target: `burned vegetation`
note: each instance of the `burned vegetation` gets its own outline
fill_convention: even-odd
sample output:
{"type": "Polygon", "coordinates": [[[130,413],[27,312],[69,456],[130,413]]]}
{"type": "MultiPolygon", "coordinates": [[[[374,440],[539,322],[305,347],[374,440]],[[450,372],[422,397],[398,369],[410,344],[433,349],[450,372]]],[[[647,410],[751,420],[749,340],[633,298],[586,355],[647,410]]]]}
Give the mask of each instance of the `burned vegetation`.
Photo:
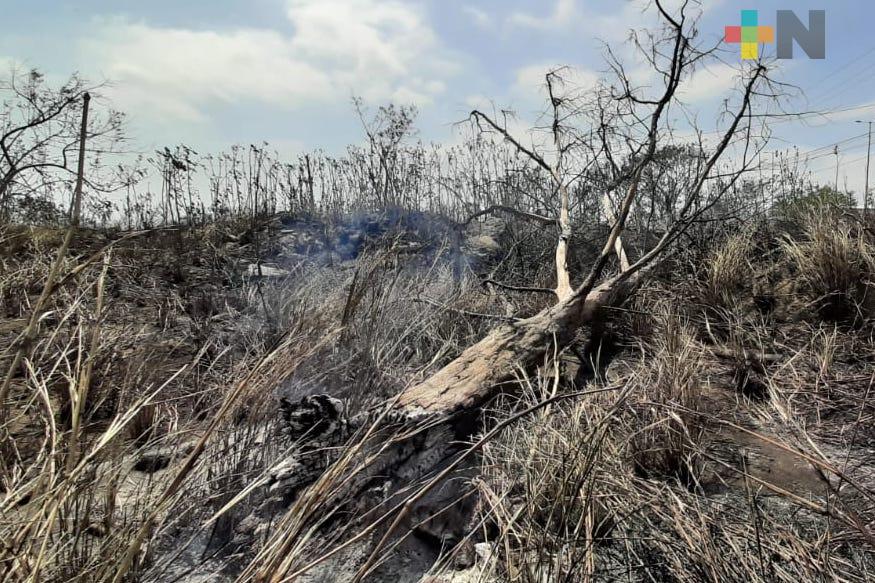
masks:
{"type": "Polygon", "coordinates": [[[657,73],[655,86],[637,87],[610,49],[605,79],[586,93],[571,85],[563,68],[547,73],[544,122],[525,139],[511,130],[504,112],[473,111],[464,125],[467,141],[454,147],[428,146],[414,139],[415,110],[391,106],[370,112],[356,100],[367,139],[338,158],[315,152],[288,164],[261,145],[205,157],[185,147],[163,150],[139,166],[110,171],[100,163],[123,143],[122,120],[79,78],[55,90],[38,73],[12,78],[1,115],[0,337],[5,347],[0,366],[0,571],[5,581],[405,581],[414,582],[683,581],[865,581],[874,567],[875,471],[873,413],[875,230],[845,194],[807,181],[790,167],[768,177],[752,172],[768,142],[768,115],[780,110],[786,88],[772,80],[767,62],[744,65],[715,132],[676,135],[684,85],[714,54],[697,39],[691,6],[668,10],[655,1],[651,34],[632,37],[639,56],[657,73]],[[123,193],[118,220],[102,202],[109,191],[123,193]],[[62,206],[52,202],[60,183],[73,194],[62,206]]]}

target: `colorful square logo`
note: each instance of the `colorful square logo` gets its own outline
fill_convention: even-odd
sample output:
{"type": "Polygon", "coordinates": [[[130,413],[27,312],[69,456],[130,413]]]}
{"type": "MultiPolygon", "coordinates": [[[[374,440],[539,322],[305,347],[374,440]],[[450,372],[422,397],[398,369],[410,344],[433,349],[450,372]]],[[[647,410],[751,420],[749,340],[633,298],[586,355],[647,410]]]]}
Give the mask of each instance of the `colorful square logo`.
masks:
{"type": "Polygon", "coordinates": [[[726,43],[740,44],[742,60],[755,60],[759,58],[759,44],[774,43],[775,35],[773,26],[759,26],[757,10],[741,10],[741,26],[726,26],[724,39],[726,43]]]}

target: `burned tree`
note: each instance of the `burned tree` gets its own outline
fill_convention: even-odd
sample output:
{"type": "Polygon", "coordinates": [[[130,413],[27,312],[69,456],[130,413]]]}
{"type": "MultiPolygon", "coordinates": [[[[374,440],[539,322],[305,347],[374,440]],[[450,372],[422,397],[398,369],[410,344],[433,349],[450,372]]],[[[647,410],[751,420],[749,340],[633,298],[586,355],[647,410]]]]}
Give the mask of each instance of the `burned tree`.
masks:
{"type": "MultiPolygon", "coordinates": [[[[292,457],[252,488],[264,486],[271,496],[291,505],[261,548],[254,544],[255,532],[241,532],[240,547],[259,550],[240,580],[291,581],[325,558],[308,546],[317,530],[335,526],[348,538],[327,552],[333,554],[374,534],[378,539],[353,580],[365,578],[402,526],[411,529],[459,496],[450,489],[444,499],[427,499],[471,459],[478,448],[516,416],[490,429],[480,413],[497,394],[518,390],[516,371],[530,369],[553,347],[564,347],[585,327],[605,317],[602,308],[622,302],[650,275],[680,237],[704,217],[745,172],[761,146],[753,138],[753,100],[769,90],[766,67],[760,62],[743,68],[739,97],[729,112],[728,122],[714,143],[699,139],[688,174],[671,183],[672,195],[661,202],[659,236],[634,250],[627,249],[630,221],[655,199],[653,186],[661,181],[653,172],[660,150],[672,144],[672,115],[683,107],[677,90],[707,61],[711,51],[696,44],[695,29],[684,2],[676,16],[654,3],[664,27],[648,39],[644,53],[660,82],[658,91],[633,87],[619,60],[611,60],[616,79],[580,96],[566,93],[562,69],[547,73],[550,146],[525,146],[502,122],[478,110],[470,115],[477,129],[497,135],[519,159],[525,159],[524,171],[547,177],[552,204],[540,209],[513,209],[505,199],[478,212],[509,209],[559,230],[555,250],[555,303],[535,315],[503,324],[426,379],[404,389],[388,407],[348,416],[342,405],[329,399],[304,401],[285,406],[292,457]],[[574,208],[602,208],[610,228],[587,270],[576,274],[572,268],[574,208]],[[486,425],[485,436],[468,449],[461,446],[486,425]],[[618,270],[611,273],[611,260],[616,253],[618,270]]],[[[229,398],[124,552],[116,578],[119,582],[134,563],[149,532],[171,506],[175,493],[203,453],[209,434],[243,399],[245,384],[229,398]]],[[[364,167],[372,172],[358,176],[377,200],[390,203],[403,193],[403,183],[393,171],[392,151],[404,133],[390,133],[387,143],[371,138],[376,145],[364,167]]]]}
{"type": "MultiPolygon", "coordinates": [[[[7,219],[18,206],[25,212],[46,214],[38,209],[49,209],[47,214],[52,215],[54,207],[53,192],[72,188],[76,175],[76,156],[78,145],[83,95],[100,88],[90,85],[76,74],[58,88],[49,86],[43,74],[34,69],[23,74],[13,70],[7,79],[0,81],[0,93],[8,97],[0,106],[0,214],[7,219]]],[[[85,186],[99,192],[107,192],[119,186],[117,176],[103,175],[96,171],[98,165],[103,163],[103,156],[117,152],[124,140],[123,119],[119,112],[110,111],[106,116],[92,118],[88,127],[88,151],[93,168],[85,186]]]]}
{"type": "Polygon", "coordinates": [[[686,194],[671,202],[675,213],[658,241],[615,275],[599,283],[613,253],[617,253],[627,263],[625,251],[619,243],[632,208],[640,202],[642,184],[655,159],[660,143],[671,132],[666,118],[669,107],[677,106],[677,89],[709,52],[695,46],[690,21],[683,6],[676,18],[655,3],[665,21],[667,34],[653,43],[650,54],[653,66],[661,75],[665,85],[661,95],[654,98],[641,96],[632,88],[620,65],[614,68],[624,89],[620,94],[613,87],[597,90],[591,103],[596,113],[590,120],[600,124],[573,135],[564,123],[563,109],[591,111],[585,104],[565,102],[555,91],[557,72],[547,73],[547,84],[553,109],[554,163],[534,149],[524,146],[507,129],[477,110],[472,115],[549,173],[558,194],[560,234],[556,250],[557,303],[534,317],[502,326],[430,378],[402,393],[399,405],[413,409],[445,414],[484,404],[513,374],[514,367],[529,364],[549,346],[552,338],[563,345],[579,327],[592,321],[601,306],[624,299],[649,269],[663,257],[673,242],[697,222],[749,168],[761,144],[752,142],[750,117],[752,100],[768,80],[766,67],[760,62],[746,71],[740,101],[719,141],[710,151],[700,143],[705,161],[685,186],[686,194]],[[616,188],[625,191],[615,208],[607,203],[612,227],[596,260],[576,287],[566,265],[570,224],[568,214],[570,185],[586,178],[588,169],[597,166],[610,168],[611,180],[600,195],[606,197],[616,188]],[[733,173],[709,189],[715,168],[730,148],[740,146],[741,156],[733,173]],[[575,144],[579,162],[577,168],[571,168],[567,162],[575,144]],[[590,134],[600,137],[596,143],[582,141],[580,134],[590,134]],[[618,146],[626,146],[627,152],[617,152],[618,146]]]}
{"type": "MultiPolygon", "coordinates": [[[[373,417],[357,418],[350,426],[360,426],[362,436],[293,505],[243,577],[266,581],[292,579],[369,534],[378,540],[352,580],[359,581],[373,571],[383,553],[394,546],[398,529],[422,523],[417,509],[491,437],[517,415],[493,428],[471,447],[460,451],[458,443],[483,427],[476,422],[484,406],[502,392],[515,390],[517,372],[535,365],[550,348],[566,346],[580,329],[604,317],[603,308],[623,302],[669,254],[673,245],[689,229],[706,218],[720,200],[750,168],[764,144],[754,137],[756,120],[752,113],[755,98],[774,96],[765,66],[761,61],[742,68],[738,100],[727,112],[728,122],[714,143],[707,143],[699,132],[694,150],[699,161],[671,187],[677,190],[665,203],[660,216],[667,219],[653,243],[630,256],[622,244],[622,236],[634,211],[640,214],[651,202],[643,195],[660,149],[672,143],[671,111],[683,109],[678,90],[696,69],[706,64],[713,51],[696,43],[695,19],[689,16],[687,1],[673,15],[657,0],[654,4],[663,25],[661,33],[648,36],[647,43],[636,44],[662,83],[655,95],[633,86],[621,63],[608,54],[616,81],[601,84],[585,96],[562,95],[561,69],[547,74],[552,152],[543,147],[526,146],[510,132],[505,124],[478,110],[470,115],[477,128],[496,135],[550,177],[557,213],[542,220],[560,227],[556,250],[556,303],[531,317],[504,323],[428,378],[407,388],[393,401],[391,409],[373,417]],[[346,542],[308,563],[300,555],[313,528],[320,523],[318,507],[332,507],[340,494],[358,501],[376,475],[407,482],[394,484],[368,516],[377,517],[346,542]],[[574,274],[568,269],[574,193],[582,193],[604,208],[610,227],[591,266],[584,274],[574,274]],[[605,277],[613,255],[618,255],[618,271],[605,277]]],[[[433,499],[425,504],[435,511],[439,507],[433,499]]],[[[491,206],[480,213],[504,209],[491,206]]]]}

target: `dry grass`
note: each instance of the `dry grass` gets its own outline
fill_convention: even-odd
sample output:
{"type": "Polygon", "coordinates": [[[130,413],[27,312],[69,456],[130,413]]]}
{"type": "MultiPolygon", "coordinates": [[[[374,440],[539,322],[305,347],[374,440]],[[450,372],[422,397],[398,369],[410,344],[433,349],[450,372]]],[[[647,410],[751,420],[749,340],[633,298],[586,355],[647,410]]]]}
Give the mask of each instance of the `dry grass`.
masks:
{"type": "MultiPolygon", "coordinates": [[[[329,390],[348,397],[356,409],[379,403],[410,378],[439,366],[491,326],[490,320],[464,317],[463,312],[501,310],[497,299],[469,282],[456,283],[440,249],[424,267],[399,254],[391,245],[362,256],[352,272],[318,264],[302,266],[285,279],[260,282],[239,280],[238,257],[215,250],[212,232],[153,233],[131,246],[124,246],[83,270],[77,280],[56,290],[22,369],[14,371],[8,418],[3,425],[4,462],[3,483],[0,564],[9,581],[110,581],[179,575],[177,563],[197,566],[215,557],[235,561],[234,526],[253,509],[251,501],[270,469],[289,455],[275,413],[276,387],[292,398],[329,390]],[[232,283],[223,289],[215,284],[223,280],[232,283]]],[[[22,255],[3,257],[0,293],[9,326],[0,330],[5,337],[14,339],[45,279],[55,250],[43,245],[44,235],[28,241],[17,232],[15,242],[22,255]]],[[[78,265],[75,258],[64,258],[62,275],[78,265]]],[[[3,371],[11,365],[7,352],[3,371]]]]}
{"type": "Polygon", "coordinates": [[[706,261],[706,271],[702,289],[703,300],[705,304],[717,309],[732,311],[740,307],[741,302],[749,301],[753,281],[754,271],[752,264],[755,247],[752,232],[743,232],[732,236],[721,246],[711,252],[706,261]]]}
{"type": "Polygon", "coordinates": [[[784,245],[785,252],[792,263],[813,307],[821,317],[831,320],[846,321],[858,321],[872,314],[873,302],[871,287],[875,270],[875,253],[865,234],[855,229],[827,209],[822,209],[806,216],[803,225],[803,241],[788,239],[784,245]]]}
{"type": "MultiPolygon", "coordinates": [[[[119,246],[52,295],[36,341],[14,376],[5,425],[0,567],[7,581],[162,581],[184,576],[189,569],[231,567],[244,578],[302,574],[320,565],[326,569],[356,543],[381,539],[400,506],[389,504],[359,516],[348,485],[368,477],[381,453],[406,437],[376,417],[344,448],[330,452],[331,468],[259,532],[252,547],[240,548],[237,527],[264,499],[268,474],[301,446],[284,438],[276,413],[276,393],[292,398],[323,392],[343,397],[351,411],[382,410],[397,391],[447,362],[508,314],[521,315],[538,310],[543,298],[520,298],[480,286],[469,275],[457,280],[443,248],[424,258],[402,253],[392,241],[370,249],[352,266],[300,265],[285,279],[258,282],[239,279],[241,255],[218,250],[219,234],[209,231],[155,234],[134,246],[119,246]],[[167,454],[166,468],[149,473],[135,470],[138,461],[157,452],[167,454]]],[[[872,335],[866,320],[873,264],[870,243],[852,229],[822,217],[809,219],[805,238],[783,247],[820,316],[857,321],[855,329],[822,322],[780,324],[758,315],[752,301],[752,237],[740,234],[712,254],[700,298],[706,306],[675,304],[694,283],[671,281],[645,294],[628,316],[636,321],[623,330],[625,352],[593,387],[571,386],[559,374],[560,353],[536,371],[520,371],[521,399],[510,399],[489,415],[507,426],[481,445],[480,476],[469,484],[482,503],[471,539],[484,541],[491,553],[477,568],[484,581],[863,581],[871,567],[872,470],[864,455],[873,444],[871,391],[872,335]],[[745,452],[719,450],[716,440],[758,431],[825,476],[826,499],[788,489],[748,467],[745,452]],[[539,405],[568,391],[604,388],[610,391],[539,405]],[[709,327],[716,312],[722,316],[719,334],[709,327]],[[528,406],[538,407],[530,416],[513,417],[528,406]]],[[[0,335],[11,339],[21,332],[53,259],[52,237],[3,234],[23,255],[3,255],[0,273],[0,335]]],[[[104,242],[85,238],[75,256],[89,256],[104,242]]],[[[429,486],[413,483],[393,504],[429,486]]],[[[521,276],[523,267],[513,259],[505,275],[521,276]]],[[[64,258],[62,274],[82,260],[64,258]]],[[[385,552],[401,543],[390,537],[385,552]]]]}
{"type": "Polygon", "coordinates": [[[698,488],[701,461],[698,456],[705,428],[698,416],[704,385],[701,375],[702,363],[690,324],[663,306],[653,307],[657,332],[654,339],[643,353],[642,362],[635,376],[630,380],[634,396],[630,402],[637,424],[642,428],[630,436],[630,450],[634,471],[643,478],[656,477],[675,479],[689,489],[698,488]]]}
{"type": "MultiPolygon", "coordinates": [[[[623,393],[586,397],[515,425],[485,451],[480,489],[484,504],[482,537],[490,549],[488,559],[479,566],[480,580],[525,582],[558,581],[807,581],[812,580],[865,581],[872,566],[866,528],[846,505],[824,506],[781,490],[739,464],[717,454],[703,434],[713,435],[733,425],[727,417],[716,417],[703,401],[697,375],[702,374],[704,354],[689,335],[689,327],[675,317],[664,321],[666,342],[623,375],[623,393]],[[738,486],[705,495],[701,482],[705,465],[736,475],[738,486]],[[647,473],[640,470],[642,457],[649,465],[647,473]],[[821,513],[833,516],[834,524],[821,513]]],[[[804,451],[832,480],[841,473],[820,452],[774,439],[789,452],[804,451]]]]}

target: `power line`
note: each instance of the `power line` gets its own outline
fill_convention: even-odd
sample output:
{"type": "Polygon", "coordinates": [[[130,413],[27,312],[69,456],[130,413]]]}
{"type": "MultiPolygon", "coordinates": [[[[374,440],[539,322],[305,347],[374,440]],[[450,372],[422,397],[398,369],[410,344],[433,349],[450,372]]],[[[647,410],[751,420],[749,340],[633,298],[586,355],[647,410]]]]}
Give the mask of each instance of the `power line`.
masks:
{"type": "Polygon", "coordinates": [[[818,86],[822,85],[826,80],[831,78],[839,74],[843,71],[850,67],[857,62],[870,55],[871,54],[875,53],[875,47],[872,47],[859,56],[853,59],[841,67],[833,71],[821,79],[817,82],[818,86]]]}
{"type": "Polygon", "coordinates": [[[830,150],[837,146],[845,144],[858,140],[862,138],[866,138],[868,134],[864,132],[864,133],[833,143],[822,146],[806,152],[807,154],[811,154],[823,150],[830,150]]]}
{"type": "MultiPolygon", "coordinates": [[[[839,68],[834,70],[814,83],[814,86],[818,88],[815,92],[816,97],[813,96],[810,102],[821,102],[826,100],[826,96],[834,92],[836,88],[843,86],[848,82],[859,78],[862,72],[858,72],[849,79],[836,83],[829,87],[825,87],[825,82],[829,79],[838,76],[853,66],[867,57],[875,53],[875,47],[871,47],[839,68]]],[[[863,71],[864,71],[871,67],[874,63],[864,64],[863,71]]]]}
{"type": "MultiPolygon", "coordinates": [[[[808,118],[815,116],[825,117],[831,115],[848,112],[875,108],[875,103],[830,110],[814,111],[799,113],[761,114],[756,114],[750,117],[765,118],[779,118],[769,122],[772,125],[797,121],[804,121],[808,118]]],[[[701,132],[701,136],[717,135],[721,135],[725,134],[726,130],[715,130],[708,132],[701,132]]],[[[829,123],[836,123],[829,120],[825,120],[829,123]]]]}
{"type": "MultiPolygon", "coordinates": [[[[852,164],[865,160],[868,157],[864,155],[858,158],[851,160],[845,161],[841,161],[841,165],[852,164]]],[[[813,174],[821,172],[832,169],[832,165],[828,165],[817,169],[808,169],[808,173],[809,172],[813,174]]]]}
{"type": "MultiPolygon", "coordinates": [[[[837,146],[843,145],[868,136],[867,132],[862,134],[827,144],[807,151],[789,150],[772,151],[775,152],[785,152],[805,163],[809,163],[815,160],[834,155],[833,149],[837,146]],[[812,157],[811,154],[817,154],[812,157]]],[[[764,169],[781,166],[781,162],[774,162],[760,166],[764,169]]],[[[844,152],[852,152],[860,148],[855,146],[844,152]]]]}
{"type": "MultiPolygon", "coordinates": [[[[842,79],[844,73],[851,70],[859,63],[875,53],[875,47],[871,47],[844,65],[818,80],[816,84],[819,88],[814,98],[808,101],[813,103],[828,101],[844,91],[845,87],[858,80],[865,72],[875,68],[875,62],[865,63],[862,68],[853,74],[850,78],[842,79]],[[839,76],[839,81],[825,88],[825,81],[839,76]]],[[[824,123],[834,124],[839,122],[829,119],[829,116],[875,108],[875,102],[856,106],[840,107],[797,113],[766,114],[756,115],[751,117],[772,118],[770,125],[794,122],[805,122],[812,119],[821,119],[824,123]]],[[[805,165],[808,172],[817,173],[832,168],[833,164],[816,169],[809,168],[812,162],[839,154],[838,146],[846,146],[868,136],[867,132],[817,147],[804,152],[800,151],[789,152],[798,163],[805,165]]],[[[767,171],[782,167],[787,163],[787,159],[773,161],[759,166],[760,171],[767,171]]],[[[853,164],[867,158],[863,156],[849,161],[836,160],[836,164],[853,164]]],[[[860,146],[855,146],[843,150],[845,154],[859,150],[860,146]]],[[[702,135],[723,134],[721,130],[710,132],[703,132],[702,135]]]]}
{"type": "Polygon", "coordinates": [[[823,103],[827,102],[844,91],[847,86],[853,83],[860,83],[861,80],[868,79],[867,74],[871,72],[875,67],[875,61],[854,74],[853,76],[829,88],[823,89],[819,92],[818,96],[811,101],[823,103]]]}
{"type": "MultiPolygon", "coordinates": [[[[759,117],[777,117],[782,118],[772,122],[773,124],[786,123],[794,121],[803,121],[813,117],[825,117],[836,114],[875,108],[875,102],[863,105],[826,110],[813,111],[795,114],[764,114],[759,117]]],[[[835,123],[828,119],[826,123],[835,123]]]]}

